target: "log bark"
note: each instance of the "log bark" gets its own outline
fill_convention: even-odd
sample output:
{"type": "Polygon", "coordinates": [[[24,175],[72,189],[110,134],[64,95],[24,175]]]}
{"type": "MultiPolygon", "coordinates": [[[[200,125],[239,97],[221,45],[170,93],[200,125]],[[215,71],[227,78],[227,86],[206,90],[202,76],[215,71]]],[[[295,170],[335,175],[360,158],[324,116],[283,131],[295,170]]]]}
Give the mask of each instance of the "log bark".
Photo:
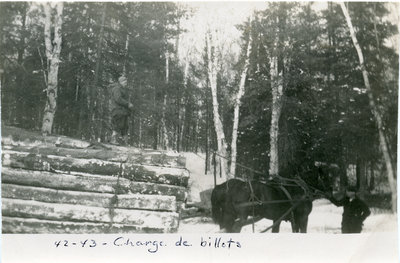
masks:
{"type": "Polygon", "coordinates": [[[182,187],[141,182],[134,182],[127,179],[108,176],[86,175],[79,175],[81,176],[58,173],[54,173],[43,171],[32,171],[21,169],[14,169],[6,167],[2,167],[2,176],[1,174],[2,183],[49,188],[57,190],[65,190],[100,193],[111,193],[126,194],[131,193],[155,195],[175,196],[177,201],[183,201],[186,197],[186,188],[182,187]]]}
{"type": "Polygon", "coordinates": [[[3,183],[1,187],[2,192],[1,194],[2,198],[18,199],[25,200],[31,200],[49,203],[72,204],[107,208],[132,209],[159,211],[176,211],[176,204],[175,197],[171,196],[161,196],[137,194],[123,194],[119,195],[73,191],[57,190],[39,187],[23,186],[3,183]]]}
{"type": "Polygon", "coordinates": [[[73,149],[56,147],[51,145],[49,146],[14,146],[15,144],[10,145],[10,141],[3,143],[3,150],[7,150],[17,152],[23,152],[35,154],[46,155],[63,156],[80,159],[95,159],[114,162],[125,162],[131,164],[146,165],[167,167],[180,168],[184,168],[186,162],[185,157],[176,154],[157,151],[143,151],[133,150],[128,153],[122,153],[119,151],[103,149],[73,149]]]}
{"type": "Polygon", "coordinates": [[[22,218],[3,216],[2,219],[2,233],[5,234],[67,234],[104,234],[127,233],[172,233],[177,231],[175,229],[148,227],[129,226],[120,224],[115,224],[79,222],[58,221],[42,220],[30,218],[22,218]]]}
{"type": "Polygon", "coordinates": [[[43,137],[39,132],[33,132],[18,128],[14,127],[6,126],[2,125],[1,128],[2,139],[2,144],[26,146],[50,145],[54,145],[59,147],[72,148],[76,148],[80,149],[90,147],[91,143],[86,141],[75,139],[63,136],[49,136],[43,137]]]}
{"type": "Polygon", "coordinates": [[[65,173],[85,173],[109,176],[118,176],[136,181],[149,182],[181,186],[188,186],[189,172],[184,169],[164,167],[159,167],[143,165],[139,165],[124,163],[119,163],[94,159],[81,159],[66,157],[19,152],[4,150],[2,156],[3,166],[17,168],[40,171],[59,171],[65,173]]]}
{"type": "Polygon", "coordinates": [[[384,132],[384,126],[381,115],[378,110],[378,107],[376,106],[372,91],[370,84],[367,70],[365,65],[363,53],[361,48],[356,37],[355,31],[352,24],[350,16],[344,3],[340,1],[340,5],[347,22],[352,40],[352,41],[357,52],[364,82],[369,100],[370,107],[372,111],[374,118],[378,128],[379,139],[380,149],[383,155],[386,167],[388,180],[392,195],[392,210],[394,213],[397,209],[397,196],[396,181],[394,175],[394,170],[392,166],[389,150],[386,140],[384,132]]]}
{"type": "Polygon", "coordinates": [[[80,205],[58,204],[54,204],[28,200],[22,200],[2,198],[2,216],[26,218],[33,218],[45,220],[67,221],[78,222],[111,223],[130,225],[139,227],[156,228],[161,228],[166,229],[166,233],[177,228],[178,224],[179,214],[174,212],[160,212],[140,210],[116,209],[111,210],[106,208],[94,207],[80,205]]]}
{"type": "Polygon", "coordinates": [[[14,146],[16,151],[23,151],[24,147],[32,148],[37,147],[45,151],[42,153],[46,154],[59,155],[69,156],[79,158],[95,158],[103,160],[121,161],[125,161],[142,164],[173,167],[185,167],[186,161],[185,157],[177,153],[165,151],[156,151],[149,149],[141,149],[130,147],[126,147],[103,144],[96,145],[86,141],[71,138],[63,136],[47,136],[45,137],[38,133],[24,130],[19,128],[7,126],[2,126],[2,136],[1,140],[3,146],[14,146]],[[45,150],[48,146],[50,150],[45,150]],[[114,158],[109,157],[114,155],[114,158]],[[84,149],[84,151],[79,150],[84,149]]]}

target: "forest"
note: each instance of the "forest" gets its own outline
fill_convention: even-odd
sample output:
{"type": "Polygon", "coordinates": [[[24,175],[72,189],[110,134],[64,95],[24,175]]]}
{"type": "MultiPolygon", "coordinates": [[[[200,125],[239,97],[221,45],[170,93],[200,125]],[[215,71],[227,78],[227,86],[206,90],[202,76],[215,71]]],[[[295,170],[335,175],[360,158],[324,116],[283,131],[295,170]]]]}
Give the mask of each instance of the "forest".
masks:
{"type": "MultiPolygon", "coordinates": [[[[316,163],[328,164],[336,168],[338,176],[337,187],[343,189],[350,187],[361,193],[392,192],[392,200],[396,200],[397,139],[399,66],[399,5],[395,3],[374,2],[326,3],[320,8],[320,3],[306,2],[272,2],[260,3],[243,18],[227,23],[232,17],[215,12],[214,3],[208,3],[201,7],[183,2],[57,2],[47,3],[25,2],[1,2],[0,7],[1,124],[51,134],[58,134],[101,143],[109,141],[111,135],[110,106],[111,86],[123,72],[128,80],[129,100],[133,105],[133,113],[129,118],[129,146],[204,154],[207,172],[215,168],[224,177],[257,177],[278,174],[289,176],[316,163]]],[[[247,4],[243,2],[232,6],[238,10],[247,4]]]]}

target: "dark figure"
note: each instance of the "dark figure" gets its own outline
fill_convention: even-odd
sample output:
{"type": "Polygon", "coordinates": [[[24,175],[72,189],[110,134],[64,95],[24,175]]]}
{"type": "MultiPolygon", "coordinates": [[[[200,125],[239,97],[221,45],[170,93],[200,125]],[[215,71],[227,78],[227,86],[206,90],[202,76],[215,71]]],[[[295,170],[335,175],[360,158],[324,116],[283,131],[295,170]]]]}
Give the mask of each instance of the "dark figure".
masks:
{"type": "Polygon", "coordinates": [[[371,214],[370,210],[366,203],[356,196],[352,201],[348,196],[346,196],[340,200],[336,200],[333,198],[329,199],[334,205],[339,206],[343,206],[343,213],[342,218],[341,229],[342,233],[361,233],[363,225],[364,220],[371,214]]]}
{"type": "Polygon", "coordinates": [[[133,104],[129,103],[128,99],[127,78],[123,75],[118,79],[118,83],[113,84],[112,88],[111,105],[111,121],[113,132],[112,131],[111,142],[113,144],[127,144],[128,126],[128,117],[130,113],[133,108],[133,104]]]}
{"type": "Polygon", "coordinates": [[[218,223],[221,229],[226,229],[227,232],[240,232],[242,227],[265,218],[273,220],[272,232],[279,232],[280,224],[282,220],[291,222],[293,232],[300,232],[304,233],[307,231],[308,217],[312,209],[313,194],[316,190],[322,192],[331,190],[324,188],[329,185],[329,176],[322,174],[322,169],[317,169],[304,176],[304,181],[300,179],[288,181],[284,179],[271,180],[266,182],[254,181],[247,182],[237,179],[232,179],[214,188],[211,198],[212,208],[212,216],[215,222],[218,223]],[[248,219],[249,215],[253,218],[248,219]]]}

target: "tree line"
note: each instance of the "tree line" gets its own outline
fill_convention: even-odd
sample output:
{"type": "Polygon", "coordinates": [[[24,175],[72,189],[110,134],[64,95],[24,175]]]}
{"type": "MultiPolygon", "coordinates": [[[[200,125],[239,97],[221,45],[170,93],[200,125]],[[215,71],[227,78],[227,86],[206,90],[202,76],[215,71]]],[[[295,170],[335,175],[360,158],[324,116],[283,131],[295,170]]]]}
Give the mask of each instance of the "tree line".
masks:
{"type": "Polygon", "coordinates": [[[241,33],[239,56],[235,56],[222,41],[223,31],[216,21],[207,25],[205,32],[194,40],[202,43],[202,50],[191,49],[183,41],[183,36],[192,29],[183,26],[193,15],[193,11],[185,5],[171,2],[91,2],[46,3],[4,2],[0,4],[1,43],[0,50],[2,120],[4,124],[95,141],[107,142],[111,134],[109,104],[110,86],[123,71],[127,77],[130,94],[129,99],[134,105],[134,113],[130,118],[130,146],[206,153],[206,169],[210,169],[211,153],[215,151],[220,172],[228,177],[283,174],[290,176],[317,162],[335,164],[340,172],[340,187],[344,190],[349,184],[349,165],[356,167],[357,189],[364,191],[372,190],[380,182],[396,178],[397,140],[398,53],[390,41],[398,32],[398,28],[389,18],[389,3],[378,2],[340,4],[328,2],[323,10],[317,10],[314,3],[287,2],[266,4],[264,9],[254,11],[246,21],[235,26],[241,33]]]}

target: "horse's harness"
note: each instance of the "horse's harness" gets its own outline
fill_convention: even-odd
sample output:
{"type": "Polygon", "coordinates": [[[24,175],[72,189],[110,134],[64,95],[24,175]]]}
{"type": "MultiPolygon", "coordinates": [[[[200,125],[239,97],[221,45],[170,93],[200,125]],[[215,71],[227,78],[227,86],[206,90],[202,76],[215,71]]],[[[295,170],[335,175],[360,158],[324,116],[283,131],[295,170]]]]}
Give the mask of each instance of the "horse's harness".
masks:
{"type": "Polygon", "coordinates": [[[250,196],[249,201],[235,205],[235,207],[239,208],[244,207],[252,207],[253,219],[252,224],[254,233],[254,210],[255,206],[267,204],[284,203],[291,203],[291,206],[289,208],[274,224],[261,232],[265,232],[280,222],[287,216],[290,214],[290,220],[292,224],[295,224],[293,210],[304,201],[311,201],[315,199],[315,194],[313,194],[312,190],[316,193],[320,194],[324,192],[310,186],[306,183],[298,176],[294,179],[285,178],[280,176],[275,177],[281,181],[277,182],[272,180],[265,182],[259,182],[266,184],[279,188],[285,195],[288,199],[280,200],[265,201],[259,199],[254,192],[251,180],[246,180],[250,190],[250,196]],[[285,188],[289,186],[290,187],[299,187],[303,190],[304,194],[302,198],[298,199],[293,199],[291,193],[285,188]],[[286,183],[291,182],[293,183],[286,183]]]}
{"type": "MultiPolygon", "coordinates": [[[[289,203],[287,202],[293,203],[297,201],[313,200],[314,198],[312,195],[311,187],[309,186],[300,178],[293,179],[283,178],[283,180],[289,180],[294,182],[294,184],[283,183],[282,181],[278,183],[270,181],[264,182],[259,182],[273,187],[277,187],[286,195],[287,199],[280,200],[266,201],[261,200],[255,195],[253,187],[251,181],[247,179],[247,184],[249,185],[250,193],[250,197],[248,202],[241,203],[235,206],[240,207],[254,206],[266,204],[283,203],[289,203]],[[293,199],[289,191],[285,188],[289,186],[290,187],[298,187],[302,188],[304,193],[305,193],[305,197],[298,199],[293,199]]],[[[316,189],[312,189],[315,191],[316,189]]]]}

